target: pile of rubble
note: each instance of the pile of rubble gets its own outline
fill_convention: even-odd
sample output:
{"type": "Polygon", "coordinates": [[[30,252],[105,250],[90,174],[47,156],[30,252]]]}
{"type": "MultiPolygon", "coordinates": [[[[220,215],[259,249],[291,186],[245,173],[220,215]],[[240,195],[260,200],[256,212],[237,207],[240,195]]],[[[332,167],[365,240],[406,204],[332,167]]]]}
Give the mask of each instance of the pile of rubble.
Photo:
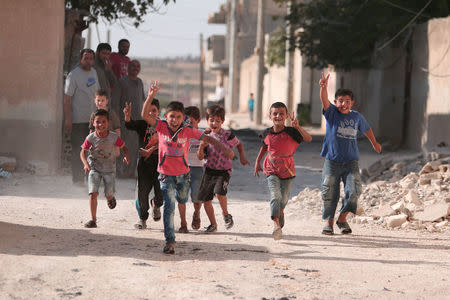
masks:
{"type": "MultiPolygon", "coordinates": [[[[392,158],[385,157],[375,163],[363,172],[363,177],[368,183],[363,185],[363,190],[358,202],[358,209],[356,215],[348,217],[351,222],[361,224],[371,224],[383,226],[389,229],[401,229],[424,230],[431,232],[441,231],[450,229],[450,156],[431,161],[425,163],[421,162],[422,156],[412,159],[407,159],[394,163],[392,158]]],[[[295,209],[303,210],[311,214],[320,214],[322,204],[320,191],[317,189],[313,190],[306,188],[290,201],[295,209]]],[[[341,197],[343,194],[343,188],[341,184],[341,197]]]]}

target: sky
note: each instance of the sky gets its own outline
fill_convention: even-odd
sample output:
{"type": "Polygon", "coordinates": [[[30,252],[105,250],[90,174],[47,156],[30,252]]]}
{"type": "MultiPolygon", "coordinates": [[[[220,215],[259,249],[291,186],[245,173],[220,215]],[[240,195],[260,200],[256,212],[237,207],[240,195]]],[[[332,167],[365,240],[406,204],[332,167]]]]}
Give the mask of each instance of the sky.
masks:
{"type": "MultiPolygon", "coordinates": [[[[165,57],[184,56],[188,55],[195,56],[200,56],[200,48],[199,41],[201,32],[205,41],[208,36],[215,34],[225,34],[226,29],[225,25],[207,24],[208,15],[213,12],[218,12],[220,5],[226,2],[226,0],[176,0],[176,3],[171,2],[168,6],[162,6],[158,14],[153,13],[145,16],[145,22],[140,25],[138,29],[126,24],[120,25],[119,21],[116,24],[110,25],[101,20],[98,25],[91,24],[91,47],[95,50],[100,38],[100,42],[107,42],[107,29],[110,28],[110,43],[114,52],[117,52],[117,44],[120,39],[125,38],[129,40],[131,45],[128,56],[133,57],[165,57]]],[[[87,37],[88,29],[83,32],[83,37],[87,37]]],[[[156,5],[163,2],[160,0],[155,0],[156,5]]]]}

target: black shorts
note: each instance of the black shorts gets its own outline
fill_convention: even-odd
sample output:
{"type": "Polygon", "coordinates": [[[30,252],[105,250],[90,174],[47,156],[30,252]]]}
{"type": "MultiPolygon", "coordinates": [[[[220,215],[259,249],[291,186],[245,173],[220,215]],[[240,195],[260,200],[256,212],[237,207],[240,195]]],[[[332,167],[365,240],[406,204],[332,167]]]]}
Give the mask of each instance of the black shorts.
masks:
{"type": "Polygon", "coordinates": [[[230,173],[226,170],[217,170],[206,168],[203,174],[198,194],[198,201],[204,202],[213,200],[215,194],[223,195],[227,195],[227,188],[229,183],[230,177],[230,173]]]}

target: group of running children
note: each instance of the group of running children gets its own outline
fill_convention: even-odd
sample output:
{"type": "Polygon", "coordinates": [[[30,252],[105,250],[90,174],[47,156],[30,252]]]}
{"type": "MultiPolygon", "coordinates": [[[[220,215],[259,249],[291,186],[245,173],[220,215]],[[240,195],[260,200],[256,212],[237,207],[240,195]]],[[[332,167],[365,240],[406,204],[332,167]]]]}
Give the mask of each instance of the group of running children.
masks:
{"type": "MultiPolygon", "coordinates": [[[[140,143],[140,156],[137,168],[138,174],[138,197],[136,205],[140,221],[134,227],[145,230],[151,204],[154,221],[161,219],[160,207],[164,205],[163,212],[164,234],[166,242],[162,252],[174,255],[175,236],[174,219],[175,206],[177,202],[181,221],[180,233],[187,233],[186,208],[189,192],[194,205],[191,227],[197,231],[201,226],[200,213],[202,203],[210,223],[204,232],[211,233],[218,231],[212,201],[215,195],[220,205],[226,229],[230,229],[235,223],[227,208],[227,190],[232,170],[233,148],[237,147],[241,165],[251,165],[246,157],[243,145],[233,133],[222,128],[225,118],[225,109],[218,104],[206,108],[207,129],[202,131],[197,127],[201,119],[199,109],[193,106],[185,108],[181,102],[173,101],[166,107],[165,120],[159,119],[160,111],[159,102],[155,97],[161,85],[156,81],[150,88],[142,110],[142,120],[131,120],[131,104],[127,103],[123,110],[126,128],[138,132],[140,143]],[[154,198],[149,202],[149,193],[154,188],[154,198]]],[[[358,164],[359,156],[357,142],[358,131],[367,136],[376,152],[381,153],[381,146],[376,140],[370,127],[362,115],[351,109],[354,103],[353,92],[347,89],[339,89],[335,95],[334,106],[328,100],[327,87],[329,76],[322,75],[320,82],[320,96],[326,121],[326,132],[321,153],[325,160],[322,175],[322,194],[323,204],[322,217],[325,223],[321,234],[332,235],[335,211],[340,197],[340,181],[345,185],[341,209],[336,224],[343,235],[353,232],[346,220],[348,212],[355,213],[357,200],[361,192],[361,182],[358,164]]],[[[300,142],[310,142],[313,138],[299,125],[294,113],[290,114],[284,103],[276,102],[271,105],[269,116],[274,125],[264,131],[262,145],[255,162],[254,175],[258,177],[261,170],[266,176],[270,193],[270,214],[274,227],[272,234],[275,240],[282,239],[282,229],[285,223],[284,214],[295,172],[293,156],[300,142]],[[292,126],[284,125],[288,118],[292,126]],[[264,158],[263,169],[260,161],[264,158]]],[[[88,228],[96,227],[97,198],[100,184],[103,180],[108,207],[112,209],[116,206],[115,194],[115,164],[119,148],[124,152],[123,163],[128,163],[128,151],[112,121],[118,118],[113,111],[108,112],[108,99],[105,93],[99,91],[94,99],[98,109],[93,113],[91,132],[84,141],[80,155],[88,181],[91,220],[84,225],[88,228]]]]}

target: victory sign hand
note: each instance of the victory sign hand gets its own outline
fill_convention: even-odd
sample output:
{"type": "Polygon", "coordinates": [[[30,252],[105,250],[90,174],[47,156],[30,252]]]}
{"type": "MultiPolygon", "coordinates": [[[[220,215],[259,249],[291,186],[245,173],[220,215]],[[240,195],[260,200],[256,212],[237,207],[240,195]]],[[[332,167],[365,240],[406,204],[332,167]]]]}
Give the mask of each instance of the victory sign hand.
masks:
{"type": "Polygon", "coordinates": [[[325,78],[325,75],[322,71],[322,77],[319,81],[320,86],[323,88],[327,88],[328,82],[328,80],[330,76],[330,74],[328,74],[325,78]]]}
{"type": "Polygon", "coordinates": [[[154,97],[157,93],[160,90],[161,86],[158,81],[155,81],[151,86],[148,93],[148,97],[154,98],[154,97]]]}

